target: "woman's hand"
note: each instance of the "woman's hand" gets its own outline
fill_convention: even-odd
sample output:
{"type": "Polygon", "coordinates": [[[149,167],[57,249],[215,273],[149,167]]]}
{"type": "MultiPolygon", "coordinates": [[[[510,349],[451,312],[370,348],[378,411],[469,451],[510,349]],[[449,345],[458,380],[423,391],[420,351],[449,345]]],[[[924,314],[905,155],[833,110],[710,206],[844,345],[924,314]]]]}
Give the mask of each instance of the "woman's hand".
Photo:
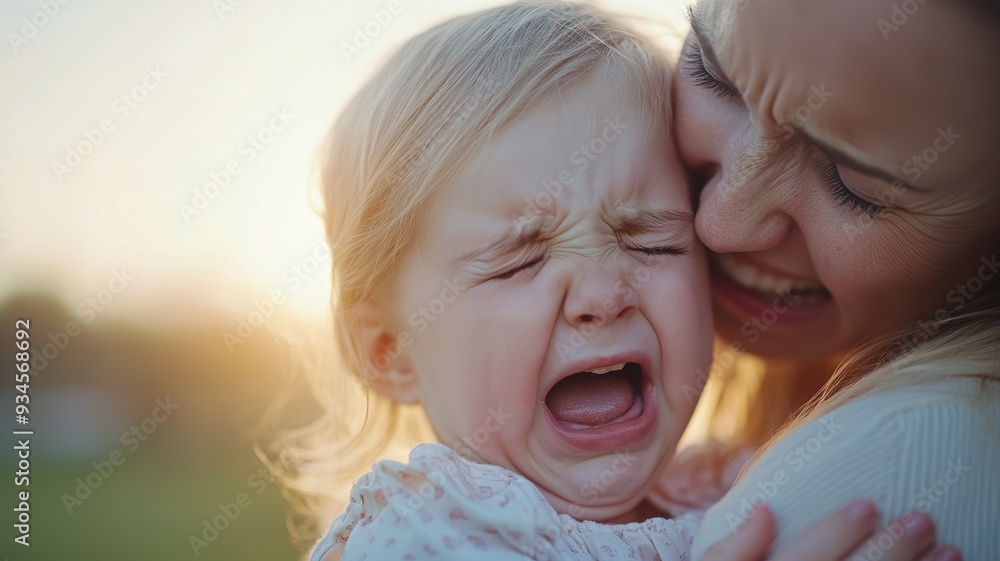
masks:
{"type": "Polygon", "coordinates": [[[776,535],[776,527],[772,514],[766,506],[756,508],[742,527],[729,537],[711,547],[701,561],[845,561],[856,559],[878,559],[882,561],[961,561],[961,556],[955,549],[948,547],[935,547],[935,527],[930,517],[922,513],[908,513],[879,530],[879,515],[874,505],[868,501],[857,501],[846,506],[813,526],[772,556],[766,557],[768,550],[776,535]],[[879,551],[876,557],[869,556],[875,550],[879,551]]]}
{"type": "Polygon", "coordinates": [[[711,440],[687,447],[677,453],[657,480],[647,496],[647,500],[661,511],[676,516],[691,512],[703,512],[722,499],[729,490],[755,451],[752,447],[735,446],[727,443],[711,440]]]}

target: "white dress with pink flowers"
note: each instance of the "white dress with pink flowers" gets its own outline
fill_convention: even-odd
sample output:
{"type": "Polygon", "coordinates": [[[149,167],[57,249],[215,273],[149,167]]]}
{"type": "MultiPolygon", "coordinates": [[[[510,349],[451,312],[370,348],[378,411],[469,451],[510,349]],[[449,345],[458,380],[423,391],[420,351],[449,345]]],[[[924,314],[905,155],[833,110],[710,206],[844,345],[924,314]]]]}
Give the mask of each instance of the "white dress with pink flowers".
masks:
{"type": "Polygon", "coordinates": [[[412,451],[407,465],[392,461],[379,462],[353,485],[349,507],[332,524],[330,530],[314,549],[310,560],[318,561],[338,543],[343,549],[342,560],[419,560],[423,559],[492,560],[687,560],[702,517],[691,513],[676,519],[653,518],[640,523],[606,524],[578,520],[557,513],[531,481],[505,468],[471,462],[441,444],[421,444],[412,451]]]}

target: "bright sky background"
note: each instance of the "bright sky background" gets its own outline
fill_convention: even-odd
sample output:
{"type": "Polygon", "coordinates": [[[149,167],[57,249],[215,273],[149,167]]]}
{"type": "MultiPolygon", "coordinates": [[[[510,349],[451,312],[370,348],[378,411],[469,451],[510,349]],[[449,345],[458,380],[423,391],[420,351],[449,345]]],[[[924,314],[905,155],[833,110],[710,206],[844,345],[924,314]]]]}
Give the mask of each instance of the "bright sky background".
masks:
{"type": "MultiPolygon", "coordinates": [[[[0,75],[5,79],[0,94],[6,128],[0,139],[0,299],[20,289],[52,290],[71,306],[98,292],[122,268],[135,279],[113,304],[114,312],[161,321],[180,318],[194,305],[227,311],[247,310],[275,288],[283,289],[296,312],[325,311],[329,281],[326,261],[295,292],[282,277],[290,267],[309,258],[323,240],[322,224],[311,208],[312,173],[317,147],[340,107],[399,42],[452,15],[502,3],[482,0],[400,0],[401,10],[349,61],[342,50],[388,1],[319,1],[212,0],[107,2],[76,0],[63,5],[54,0],[5,0],[0,8],[0,75]],[[241,170],[205,209],[185,220],[180,209],[232,159],[240,162],[241,170]],[[106,118],[113,127],[79,165],[59,179],[52,163],[66,163],[68,153],[106,118]],[[266,127],[276,110],[294,117],[251,161],[240,145],[266,127]],[[44,4],[59,6],[56,15],[42,17],[44,4]],[[42,23],[34,34],[23,18],[42,23]],[[134,95],[131,108],[120,97],[134,95]]],[[[683,32],[682,0],[608,1],[599,5],[668,23],[683,32]]]]}

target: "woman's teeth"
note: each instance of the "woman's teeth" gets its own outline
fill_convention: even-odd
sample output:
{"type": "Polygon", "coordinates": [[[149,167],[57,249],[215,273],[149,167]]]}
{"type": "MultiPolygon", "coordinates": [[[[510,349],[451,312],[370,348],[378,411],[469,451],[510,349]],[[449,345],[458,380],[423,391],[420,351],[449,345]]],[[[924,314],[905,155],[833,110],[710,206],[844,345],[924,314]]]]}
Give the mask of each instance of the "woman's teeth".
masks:
{"type": "Polygon", "coordinates": [[[740,262],[726,254],[715,255],[715,261],[721,271],[742,287],[752,290],[766,296],[776,296],[781,295],[790,296],[795,299],[794,306],[807,306],[817,304],[829,298],[829,293],[821,283],[800,280],[788,277],[777,276],[740,262]]]}

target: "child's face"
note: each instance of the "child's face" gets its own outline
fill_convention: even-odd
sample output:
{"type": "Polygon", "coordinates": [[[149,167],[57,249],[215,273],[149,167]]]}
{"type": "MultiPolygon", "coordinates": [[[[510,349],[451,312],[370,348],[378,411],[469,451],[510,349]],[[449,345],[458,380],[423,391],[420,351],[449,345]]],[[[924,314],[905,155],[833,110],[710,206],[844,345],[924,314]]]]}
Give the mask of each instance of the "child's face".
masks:
{"type": "Polygon", "coordinates": [[[398,337],[400,348],[388,349],[399,372],[396,399],[422,401],[440,441],[468,456],[515,470],[536,483],[557,510],[585,519],[610,520],[634,509],[671,455],[696,403],[699,371],[704,372],[710,360],[712,329],[705,256],[695,237],[688,187],[668,130],[591,82],[519,119],[486,145],[422,217],[420,233],[389,286],[383,310],[387,331],[398,337]],[[598,375],[579,372],[605,369],[625,362],[626,368],[598,375]]]}

